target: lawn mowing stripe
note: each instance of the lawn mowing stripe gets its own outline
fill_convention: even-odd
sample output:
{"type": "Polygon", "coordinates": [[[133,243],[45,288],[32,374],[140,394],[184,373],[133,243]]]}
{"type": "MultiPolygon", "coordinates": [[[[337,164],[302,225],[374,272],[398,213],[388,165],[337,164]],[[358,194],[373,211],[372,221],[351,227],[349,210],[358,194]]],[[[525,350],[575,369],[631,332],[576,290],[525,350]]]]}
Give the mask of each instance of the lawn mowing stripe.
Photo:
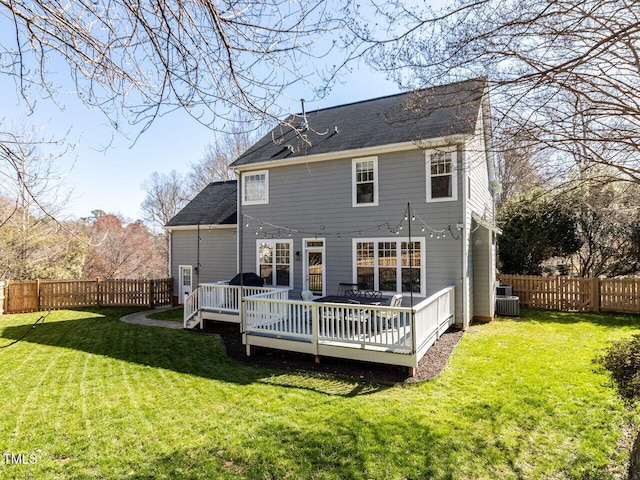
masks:
{"type": "MultiPolygon", "coordinates": [[[[122,384],[124,385],[128,398],[128,403],[133,407],[128,409],[131,414],[139,418],[144,426],[148,433],[144,438],[154,438],[155,433],[155,429],[152,424],[142,410],[138,398],[138,393],[132,386],[130,376],[134,375],[138,367],[132,364],[125,364],[124,362],[120,362],[120,368],[122,375],[122,384]]],[[[142,435],[144,432],[137,432],[142,435]]]]}
{"type": "Polygon", "coordinates": [[[16,419],[15,426],[11,434],[9,442],[9,449],[13,448],[15,452],[15,443],[19,440],[20,428],[24,421],[26,415],[32,410],[35,399],[40,394],[40,390],[43,386],[50,372],[61,356],[65,351],[61,349],[52,349],[48,348],[42,350],[49,350],[56,353],[55,355],[51,356],[45,368],[40,371],[34,386],[30,388],[22,404],[22,408],[20,410],[16,419]]]}
{"type": "MultiPolygon", "coordinates": [[[[86,432],[85,436],[86,440],[92,448],[88,449],[89,452],[95,452],[100,450],[95,447],[95,437],[93,434],[93,427],[91,418],[89,414],[87,401],[90,397],[87,387],[87,372],[89,371],[90,363],[92,368],[96,363],[94,355],[85,355],[85,359],[80,379],[79,385],[81,396],[81,409],[85,432],[86,432]]],[[[95,385],[91,387],[95,388],[95,385]]]]}

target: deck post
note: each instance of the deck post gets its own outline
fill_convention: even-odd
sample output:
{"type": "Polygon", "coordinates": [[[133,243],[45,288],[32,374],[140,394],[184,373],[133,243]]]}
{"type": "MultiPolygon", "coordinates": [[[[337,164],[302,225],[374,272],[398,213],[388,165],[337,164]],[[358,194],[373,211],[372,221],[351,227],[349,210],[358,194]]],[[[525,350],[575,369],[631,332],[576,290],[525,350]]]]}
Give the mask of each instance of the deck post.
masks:
{"type": "Polygon", "coordinates": [[[407,366],[408,374],[411,377],[415,376],[416,370],[416,368],[412,366],[408,367],[407,366]]]}
{"type": "Polygon", "coordinates": [[[314,349],[315,355],[316,360],[315,361],[316,365],[320,363],[320,358],[318,354],[319,346],[319,342],[318,338],[319,334],[319,324],[320,316],[319,312],[320,310],[318,304],[313,304],[311,312],[312,338],[312,344],[314,349]]]}

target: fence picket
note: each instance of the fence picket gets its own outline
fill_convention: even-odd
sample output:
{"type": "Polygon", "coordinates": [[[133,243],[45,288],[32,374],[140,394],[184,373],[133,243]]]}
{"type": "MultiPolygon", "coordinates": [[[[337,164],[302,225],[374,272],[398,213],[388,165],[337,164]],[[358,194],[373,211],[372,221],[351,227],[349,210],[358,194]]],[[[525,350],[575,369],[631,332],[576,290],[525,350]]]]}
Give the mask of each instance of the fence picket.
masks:
{"type": "Polygon", "coordinates": [[[498,279],[502,285],[512,285],[514,294],[520,298],[520,305],[527,307],[573,311],[602,311],[628,313],[640,313],[640,278],[608,278],[554,277],[511,275],[499,275],[498,279]]]}
{"type": "Polygon", "coordinates": [[[96,307],[105,306],[154,306],[170,305],[172,301],[172,278],[149,280],[145,279],[133,280],[129,279],[91,280],[63,280],[9,281],[5,282],[4,292],[6,306],[5,313],[22,313],[43,310],[52,310],[68,308],[96,307]]]}

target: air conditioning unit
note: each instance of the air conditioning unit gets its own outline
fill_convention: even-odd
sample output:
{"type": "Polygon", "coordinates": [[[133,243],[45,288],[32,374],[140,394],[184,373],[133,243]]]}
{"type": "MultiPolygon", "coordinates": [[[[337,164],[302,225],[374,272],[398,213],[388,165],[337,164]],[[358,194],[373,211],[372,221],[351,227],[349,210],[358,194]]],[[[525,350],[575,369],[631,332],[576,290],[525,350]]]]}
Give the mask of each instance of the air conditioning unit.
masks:
{"type": "Polygon", "coordinates": [[[498,296],[502,296],[502,297],[506,296],[508,297],[513,295],[513,290],[511,285],[500,285],[496,287],[496,295],[498,296]]]}
{"type": "Polygon", "coordinates": [[[519,317],[519,297],[515,296],[497,296],[496,299],[495,311],[496,315],[501,316],[508,316],[519,317]]]}

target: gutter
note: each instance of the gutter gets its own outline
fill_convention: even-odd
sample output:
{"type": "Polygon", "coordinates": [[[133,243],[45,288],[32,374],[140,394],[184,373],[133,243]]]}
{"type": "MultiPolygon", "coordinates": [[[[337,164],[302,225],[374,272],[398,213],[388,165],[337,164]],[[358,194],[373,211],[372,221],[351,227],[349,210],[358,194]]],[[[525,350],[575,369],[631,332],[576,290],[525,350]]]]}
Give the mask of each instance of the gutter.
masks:
{"type": "Polygon", "coordinates": [[[191,225],[164,227],[168,232],[177,231],[185,231],[202,229],[206,229],[210,230],[215,229],[220,229],[220,230],[237,228],[237,224],[228,224],[224,225],[218,224],[201,224],[199,225],[191,225]]]}
{"type": "Polygon", "coordinates": [[[377,146],[367,147],[340,151],[298,156],[291,158],[256,162],[243,165],[231,165],[232,169],[237,173],[244,171],[266,168],[292,165],[310,163],[348,158],[364,157],[364,156],[402,151],[412,150],[416,149],[423,150],[446,144],[455,143],[463,143],[474,136],[471,134],[456,134],[454,135],[444,136],[435,138],[377,146]]]}

